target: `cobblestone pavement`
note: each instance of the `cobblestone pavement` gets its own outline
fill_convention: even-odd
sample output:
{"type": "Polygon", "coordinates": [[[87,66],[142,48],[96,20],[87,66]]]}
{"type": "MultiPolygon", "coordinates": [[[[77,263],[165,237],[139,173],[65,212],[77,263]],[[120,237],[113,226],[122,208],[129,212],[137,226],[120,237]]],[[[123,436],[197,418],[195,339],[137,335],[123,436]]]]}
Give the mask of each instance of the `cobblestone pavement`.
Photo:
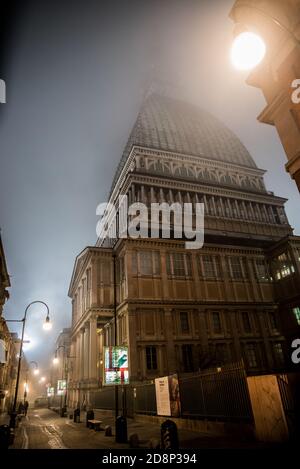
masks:
{"type": "MultiPolygon", "coordinates": [[[[105,436],[104,431],[96,431],[86,428],[85,422],[75,423],[70,419],[66,417],[62,418],[56,413],[49,409],[33,409],[28,413],[27,417],[23,417],[16,430],[16,435],[14,444],[10,449],[93,449],[128,448],[129,444],[116,444],[114,436],[109,437],[105,436]]],[[[184,430],[179,430],[179,439],[181,448],[226,448],[257,447],[257,443],[253,442],[248,442],[231,437],[223,437],[210,435],[184,430]]],[[[138,435],[140,442],[140,447],[149,448],[149,443],[150,439],[160,439],[160,426],[150,423],[143,423],[128,419],[128,436],[134,433],[138,435]]],[[[105,415],[100,419],[103,421],[102,428],[106,425],[111,425],[114,434],[113,418],[105,415]]]]}

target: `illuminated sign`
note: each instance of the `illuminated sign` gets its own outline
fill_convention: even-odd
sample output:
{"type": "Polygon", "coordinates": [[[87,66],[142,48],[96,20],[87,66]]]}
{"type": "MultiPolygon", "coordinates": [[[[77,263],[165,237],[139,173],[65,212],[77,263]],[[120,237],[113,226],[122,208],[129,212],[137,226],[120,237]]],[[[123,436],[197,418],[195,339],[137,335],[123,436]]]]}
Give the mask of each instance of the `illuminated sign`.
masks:
{"type": "Polygon", "coordinates": [[[57,395],[63,395],[66,393],[67,383],[66,385],[66,380],[58,380],[57,383],[57,395]]]}
{"type": "Polygon", "coordinates": [[[104,385],[120,385],[129,384],[128,359],[128,347],[122,346],[112,346],[108,347],[104,347],[104,385]]]}
{"type": "Polygon", "coordinates": [[[47,397],[50,397],[54,396],[55,392],[55,391],[54,387],[48,387],[47,390],[47,397]]]}

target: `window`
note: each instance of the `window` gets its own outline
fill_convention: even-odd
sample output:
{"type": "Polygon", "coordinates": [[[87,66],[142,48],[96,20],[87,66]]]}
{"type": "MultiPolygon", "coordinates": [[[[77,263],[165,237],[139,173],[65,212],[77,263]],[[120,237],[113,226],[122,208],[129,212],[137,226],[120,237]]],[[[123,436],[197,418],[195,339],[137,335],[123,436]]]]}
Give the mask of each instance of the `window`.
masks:
{"type": "Polygon", "coordinates": [[[157,368],[157,354],[156,347],[154,346],[147,346],[146,349],[146,362],[147,370],[156,370],[157,368]]]}
{"type": "Polygon", "coordinates": [[[188,313],[186,312],[180,312],[180,318],[181,332],[189,332],[189,326],[188,313]]]}
{"type": "Polygon", "coordinates": [[[256,344],[247,344],[246,347],[246,354],[248,365],[251,368],[255,368],[258,366],[257,355],[256,344]]]}
{"type": "Polygon", "coordinates": [[[300,307],[295,307],[294,309],[293,307],[293,312],[295,316],[296,320],[299,326],[300,324],[300,307]]]}
{"type": "Polygon", "coordinates": [[[256,274],[259,281],[268,281],[269,279],[269,275],[267,266],[265,260],[261,259],[256,259],[255,263],[256,267],[256,274]]]}
{"type": "Polygon", "coordinates": [[[221,271],[220,260],[218,256],[214,256],[204,255],[198,257],[199,274],[204,277],[207,278],[217,278],[221,277],[221,271]]]}
{"type": "Polygon", "coordinates": [[[167,274],[171,276],[178,277],[191,277],[192,273],[191,258],[189,254],[177,252],[175,253],[167,253],[167,274]]]}
{"type": "Polygon", "coordinates": [[[277,318],[275,312],[270,312],[269,315],[270,325],[272,330],[276,330],[278,329],[277,318]]]}
{"type": "Polygon", "coordinates": [[[243,324],[244,332],[248,333],[251,332],[251,325],[250,321],[249,314],[248,312],[242,312],[242,320],[243,324]]]}
{"type": "Polygon", "coordinates": [[[160,265],[161,267],[160,257],[160,253],[157,251],[155,251],[152,253],[153,257],[153,269],[154,275],[159,275],[161,271],[160,265]]]}
{"type": "Polygon", "coordinates": [[[281,366],[284,365],[284,355],[282,345],[279,341],[279,343],[274,343],[273,346],[274,356],[275,362],[277,366],[281,366]]]}
{"type": "Polygon", "coordinates": [[[132,251],[131,256],[131,262],[132,274],[138,275],[137,274],[137,253],[136,251],[132,251]]]}
{"type": "Polygon", "coordinates": [[[160,275],[160,255],[158,251],[138,251],[140,252],[133,251],[131,259],[132,265],[132,274],[135,275],[139,274],[140,275],[160,275]],[[138,267],[139,264],[139,269],[138,267]]]}
{"type": "Polygon", "coordinates": [[[184,254],[180,253],[177,253],[173,254],[173,272],[175,276],[185,276],[185,275],[184,254]]]}
{"type": "Polygon", "coordinates": [[[184,344],[186,345],[182,345],[182,354],[183,364],[183,368],[185,372],[193,371],[193,356],[192,345],[190,344],[184,344]]]}
{"type": "Polygon", "coordinates": [[[226,344],[224,343],[220,343],[222,344],[216,344],[216,359],[218,364],[223,364],[227,362],[228,362],[228,349],[226,344]]]}
{"type": "Polygon", "coordinates": [[[230,257],[229,260],[230,265],[231,269],[231,277],[235,279],[239,279],[243,278],[243,276],[241,264],[240,259],[237,257],[230,257]]]}
{"type": "Polygon", "coordinates": [[[287,253],[281,253],[283,254],[279,255],[275,261],[276,267],[276,279],[279,280],[288,276],[295,272],[295,270],[294,266],[291,262],[287,253]]]}
{"type": "Polygon", "coordinates": [[[213,312],[212,315],[213,327],[213,331],[216,333],[220,333],[221,331],[221,325],[220,314],[217,312],[213,312]]]}
{"type": "Polygon", "coordinates": [[[210,277],[214,278],[215,276],[215,271],[214,267],[213,258],[210,256],[202,256],[204,278],[205,277],[209,278],[210,277]]]}
{"type": "Polygon", "coordinates": [[[152,255],[151,251],[147,252],[146,250],[145,252],[141,252],[139,253],[140,265],[140,274],[143,275],[151,275],[153,270],[152,267],[152,255]]]}

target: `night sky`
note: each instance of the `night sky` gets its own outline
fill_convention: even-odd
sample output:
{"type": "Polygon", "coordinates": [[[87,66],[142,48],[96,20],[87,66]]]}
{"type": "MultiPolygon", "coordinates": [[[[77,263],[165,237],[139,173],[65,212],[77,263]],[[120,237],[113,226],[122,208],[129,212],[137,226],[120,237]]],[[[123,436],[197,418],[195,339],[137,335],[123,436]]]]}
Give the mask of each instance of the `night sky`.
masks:
{"type": "Polygon", "coordinates": [[[0,77],[7,82],[7,104],[0,104],[0,226],[12,285],[11,296],[5,307],[5,318],[21,318],[27,303],[39,298],[49,304],[54,329],[48,336],[41,328],[45,313],[41,308],[32,308],[27,325],[27,334],[31,341],[28,358],[39,361],[46,367],[58,332],[71,324],[71,306],[67,293],[75,257],[86,246],[96,242],[96,205],[106,200],[114,173],[127,138],[143,100],[149,89],[189,100],[213,113],[235,132],[248,149],[259,167],[267,170],[266,181],[268,189],[290,200],[285,206],[291,224],[300,235],[299,195],[294,183],[284,169],[286,158],[275,129],[257,122],[256,117],[266,105],[260,91],[245,84],[247,74],[236,71],[230,63],[229,54],[233,25],[228,16],[233,0],[184,0],[95,1],[38,0],[2,2],[0,26],[0,77]]]}

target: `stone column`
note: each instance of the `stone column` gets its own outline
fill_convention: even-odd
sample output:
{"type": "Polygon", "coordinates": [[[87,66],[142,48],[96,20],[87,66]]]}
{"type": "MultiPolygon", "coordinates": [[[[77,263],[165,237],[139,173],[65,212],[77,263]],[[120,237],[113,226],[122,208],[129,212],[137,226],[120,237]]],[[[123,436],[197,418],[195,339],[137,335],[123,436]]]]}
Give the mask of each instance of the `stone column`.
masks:
{"type": "Polygon", "coordinates": [[[156,199],[154,189],[152,186],[150,189],[150,203],[155,203],[156,201],[156,199]]]}
{"type": "Polygon", "coordinates": [[[89,355],[90,349],[89,351],[90,334],[89,323],[88,321],[85,325],[84,340],[84,379],[89,379],[89,355]]]}
{"type": "Polygon", "coordinates": [[[81,335],[80,336],[80,380],[83,380],[84,378],[84,334],[85,330],[83,327],[80,331],[81,335]]]}
{"type": "Polygon", "coordinates": [[[97,279],[98,273],[98,259],[96,258],[92,260],[91,273],[91,305],[92,307],[96,305],[97,305],[98,287],[98,277],[97,279]]]}
{"type": "Polygon", "coordinates": [[[93,317],[92,317],[89,322],[89,379],[93,381],[98,379],[97,378],[97,358],[99,350],[97,350],[97,319],[93,317]]]}
{"type": "Polygon", "coordinates": [[[165,336],[167,352],[167,359],[168,363],[167,365],[169,374],[176,372],[178,369],[178,365],[176,362],[175,349],[174,345],[173,328],[173,319],[172,315],[173,313],[171,308],[165,308],[164,313],[165,329],[165,336]]]}
{"type": "Polygon", "coordinates": [[[80,339],[81,341],[80,333],[78,333],[76,337],[76,380],[77,382],[80,381],[80,359],[81,361],[80,354],[80,339]]]}

